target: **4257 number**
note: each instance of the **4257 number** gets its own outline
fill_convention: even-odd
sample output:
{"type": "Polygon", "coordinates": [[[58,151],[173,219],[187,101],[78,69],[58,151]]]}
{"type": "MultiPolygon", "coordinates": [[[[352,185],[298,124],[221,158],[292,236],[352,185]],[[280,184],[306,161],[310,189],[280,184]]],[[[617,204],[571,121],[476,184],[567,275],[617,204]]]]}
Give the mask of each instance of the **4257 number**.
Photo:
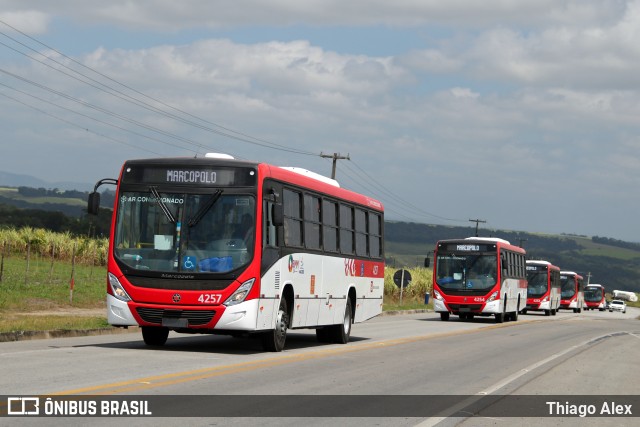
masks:
{"type": "Polygon", "coordinates": [[[221,298],[222,298],[221,294],[201,294],[198,298],[198,302],[202,303],[203,304],[218,304],[221,302],[221,298]]]}

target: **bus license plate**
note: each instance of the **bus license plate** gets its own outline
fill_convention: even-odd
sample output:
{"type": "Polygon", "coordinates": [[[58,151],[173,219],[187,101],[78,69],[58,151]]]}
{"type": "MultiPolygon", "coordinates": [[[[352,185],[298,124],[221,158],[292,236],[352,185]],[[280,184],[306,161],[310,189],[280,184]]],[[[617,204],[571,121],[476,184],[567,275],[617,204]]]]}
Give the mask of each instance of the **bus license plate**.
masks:
{"type": "Polygon", "coordinates": [[[162,321],[162,326],[166,327],[175,328],[187,328],[188,326],[188,320],[183,318],[163,318],[162,321]]]}

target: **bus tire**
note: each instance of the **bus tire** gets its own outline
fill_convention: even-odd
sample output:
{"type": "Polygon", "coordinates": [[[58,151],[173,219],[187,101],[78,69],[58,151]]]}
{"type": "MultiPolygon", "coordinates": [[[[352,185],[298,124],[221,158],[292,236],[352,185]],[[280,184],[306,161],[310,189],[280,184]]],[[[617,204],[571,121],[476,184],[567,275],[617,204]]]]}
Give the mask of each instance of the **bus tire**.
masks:
{"type": "Polygon", "coordinates": [[[351,299],[347,298],[346,306],[343,320],[343,324],[333,325],[328,328],[329,332],[331,341],[338,344],[345,344],[349,341],[352,323],[352,308],[351,299]]]}
{"type": "Polygon", "coordinates": [[[507,321],[506,310],[506,296],[505,294],[505,299],[503,305],[503,309],[501,313],[498,313],[494,314],[494,316],[496,323],[501,323],[505,322],[506,319],[507,321]]]}
{"type": "Polygon", "coordinates": [[[285,345],[287,331],[289,324],[289,317],[287,303],[285,299],[281,299],[277,315],[275,329],[262,333],[262,343],[264,350],[274,352],[279,352],[283,350],[285,345]]]}
{"type": "Polygon", "coordinates": [[[316,337],[318,342],[323,343],[328,343],[332,340],[331,339],[328,327],[320,327],[316,329],[316,337]]]}
{"type": "Polygon", "coordinates": [[[517,322],[518,320],[519,311],[517,309],[515,312],[511,313],[511,321],[517,322]]]}
{"type": "Polygon", "coordinates": [[[544,310],[544,315],[546,316],[550,316],[551,314],[551,310],[544,310]]]}
{"type": "Polygon", "coordinates": [[[450,313],[446,312],[441,312],[440,315],[441,321],[448,321],[450,317],[450,313]]]}
{"type": "Polygon", "coordinates": [[[168,328],[161,327],[157,327],[141,326],[142,336],[145,344],[151,346],[161,346],[165,344],[167,340],[169,332],[168,328]]]}
{"type": "Polygon", "coordinates": [[[527,310],[526,308],[522,310],[521,309],[521,314],[525,315],[527,314],[527,310]]]}

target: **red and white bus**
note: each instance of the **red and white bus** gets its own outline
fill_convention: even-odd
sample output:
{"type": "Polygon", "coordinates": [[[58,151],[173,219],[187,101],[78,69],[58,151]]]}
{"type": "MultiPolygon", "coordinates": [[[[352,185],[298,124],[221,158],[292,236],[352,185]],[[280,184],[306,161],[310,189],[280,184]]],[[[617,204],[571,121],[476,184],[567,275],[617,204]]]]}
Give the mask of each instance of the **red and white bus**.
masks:
{"type": "Polygon", "coordinates": [[[585,306],[584,297],[584,280],[582,276],[572,271],[560,271],[561,285],[561,309],[572,309],[574,313],[580,313],[585,306]]]}
{"type": "Polygon", "coordinates": [[[606,307],[605,293],[605,289],[603,285],[599,284],[588,284],[585,288],[584,292],[585,310],[593,310],[597,309],[600,311],[605,311],[606,307]]]}
{"type": "Polygon", "coordinates": [[[141,326],[143,339],[147,345],[164,345],[170,331],[237,335],[260,334],[265,350],[282,351],[288,328],[315,328],[319,342],[348,343],[352,323],[364,321],[381,313],[384,287],[383,206],[378,200],[340,188],[336,181],[299,168],[283,168],[266,164],[235,160],[226,155],[208,155],[202,158],[173,158],[125,161],[118,180],[108,179],[99,181],[89,199],[89,212],[96,213],[99,205],[98,187],[104,183],[117,184],[117,191],[109,243],[107,293],[108,322],[115,326],[141,326]]]}
{"type": "Polygon", "coordinates": [[[560,306],[561,297],[560,274],[560,268],[547,261],[539,260],[527,260],[526,264],[528,287],[526,308],[521,312],[525,315],[527,311],[543,311],[546,316],[555,315],[560,306]]]}
{"type": "Polygon", "coordinates": [[[522,248],[512,245],[506,240],[494,238],[471,237],[466,239],[444,240],[438,242],[434,253],[433,294],[434,310],[439,313],[443,321],[449,320],[451,314],[457,315],[464,320],[470,320],[477,316],[494,316],[497,323],[509,320],[518,321],[518,312],[526,306],[527,288],[525,261],[526,252],[522,248]]]}

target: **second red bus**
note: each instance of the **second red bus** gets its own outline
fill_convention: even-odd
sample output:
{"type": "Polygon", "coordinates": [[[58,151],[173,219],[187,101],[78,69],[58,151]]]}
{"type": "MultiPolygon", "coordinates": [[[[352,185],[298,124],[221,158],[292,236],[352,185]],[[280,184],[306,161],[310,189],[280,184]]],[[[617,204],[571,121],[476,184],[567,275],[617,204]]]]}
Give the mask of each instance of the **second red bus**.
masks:
{"type": "Polygon", "coordinates": [[[497,324],[507,320],[517,321],[519,311],[526,306],[527,286],[525,264],[525,250],[502,239],[472,237],[467,239],[445,240],[437,242],[434,258],[433,291],[434,311],[439,312],[443,321],[449,320],[450,314],[458,315],[462,320],[469,320],[477,316],[494,316],[497,324]]]}
{"type": "Polygon", "coordinates": [[[555,315],[560,306],[561,297],[560,268],[546,261],[538,260],[527,260],[526,264],[528,287],[526,308],[522,311],[524,315],[528,310],[533,311],[543,311],[546,316],[555,315]]]}

